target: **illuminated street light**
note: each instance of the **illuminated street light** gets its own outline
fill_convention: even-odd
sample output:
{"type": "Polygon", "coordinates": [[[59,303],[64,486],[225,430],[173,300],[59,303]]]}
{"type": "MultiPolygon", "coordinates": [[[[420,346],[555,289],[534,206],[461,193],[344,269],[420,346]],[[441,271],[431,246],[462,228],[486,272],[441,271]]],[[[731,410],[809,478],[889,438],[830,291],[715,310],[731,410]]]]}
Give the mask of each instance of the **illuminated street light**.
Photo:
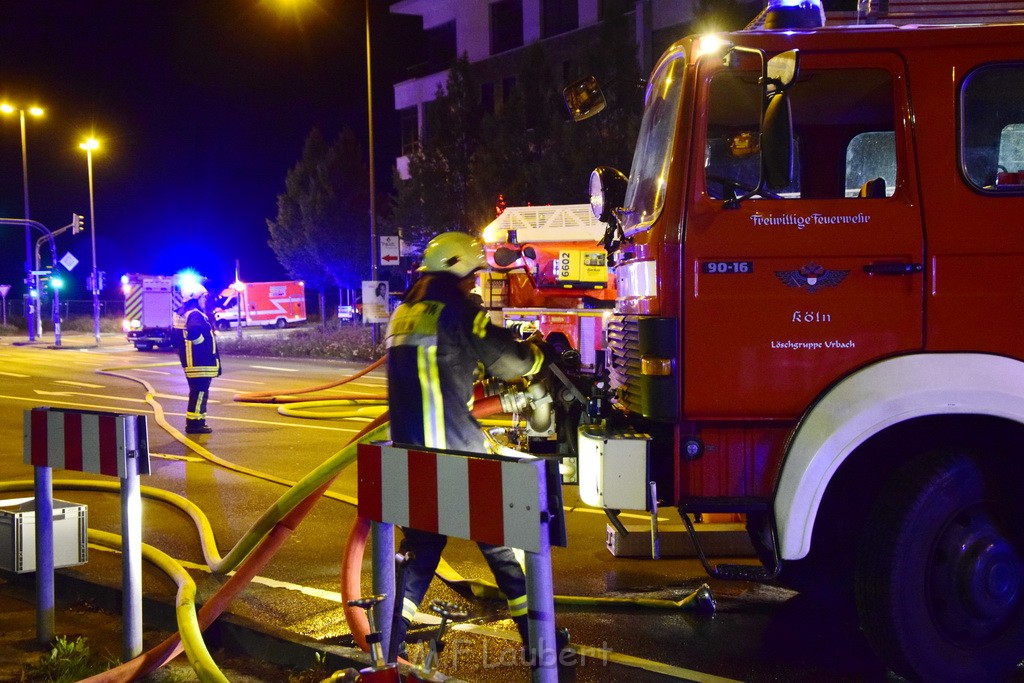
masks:
{"type": "MultiPolygon", "coordinates": [[[[29,115],[37,118],[43,116],[44,110],[38,106],[31,106],[26,109],[16,106],[4,101],[0,106],[0,113],[7,115],[19,112],[20,121],[24,206],[24,218],[27,222],[30,218],[27,159],[26,128],[26,110],[29,115]]],[[[26,284],[30,289],[36,289],[35,277],[32,273],[32,258],[31,229],[26,222],[25,229],[25,235],[26,257],[25,262],[26,284]]],[[[31,294],[27,303],[26,317],[29,341],[35,341],[35,321],[37,313],[31,294]]]]}
{"type": "Polygon", "coordinates": [[[90,226],[92,258],[91,282],[93,301],[94,325],[94,336],[96,344],[100,344],[100,318],[99,295],[99,279],[97,267],[96,236],[96,226],[94,204],[94,194],[92,152],[99,148],[99,141],[91,137],[80,143],[79,147],[86,151],[87,158],[90,216],[90,226]]]}

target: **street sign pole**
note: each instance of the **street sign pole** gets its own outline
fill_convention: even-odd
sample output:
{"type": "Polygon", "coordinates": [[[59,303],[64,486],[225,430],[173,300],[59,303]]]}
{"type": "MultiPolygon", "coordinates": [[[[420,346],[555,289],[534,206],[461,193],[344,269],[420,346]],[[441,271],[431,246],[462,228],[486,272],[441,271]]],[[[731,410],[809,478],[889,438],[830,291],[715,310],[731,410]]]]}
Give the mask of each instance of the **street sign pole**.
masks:
{"type": "Polygon", "coordinates": [[[7,302],[6,298],[12,286],[9,285],[5,284],[0,286],[0,297],[2,297],[2,308],[3,314],[2,323],[5,327],[7,324],[7,302]]]}

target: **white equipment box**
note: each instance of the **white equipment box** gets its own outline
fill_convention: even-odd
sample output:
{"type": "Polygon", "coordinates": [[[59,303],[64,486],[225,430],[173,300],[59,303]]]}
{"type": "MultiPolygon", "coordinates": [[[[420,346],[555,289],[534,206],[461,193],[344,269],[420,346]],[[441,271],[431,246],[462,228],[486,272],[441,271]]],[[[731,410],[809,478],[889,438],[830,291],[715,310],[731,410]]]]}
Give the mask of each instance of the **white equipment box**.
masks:
{"type": "Polygon", "coordinates": [[[578,476],[580,497],[587,505],[612,509],[649,510],[649,454],[650,438],[643,434],[607,432],[597,425],[584,425],[579,428],[578,439],[578,476]]]}
{"type": "MultiPolygon", "coordinates": [[[[34,498],[0,500],[0,568],[16,573],[28,573],[36,570],[35,544],[36,540],[36,518],[34,498]]],[[[54,567],[58,568],[84,564],[87,560],[87,540],[88,514],[86,505],[53,500],[53,513],[54,567]]]]}

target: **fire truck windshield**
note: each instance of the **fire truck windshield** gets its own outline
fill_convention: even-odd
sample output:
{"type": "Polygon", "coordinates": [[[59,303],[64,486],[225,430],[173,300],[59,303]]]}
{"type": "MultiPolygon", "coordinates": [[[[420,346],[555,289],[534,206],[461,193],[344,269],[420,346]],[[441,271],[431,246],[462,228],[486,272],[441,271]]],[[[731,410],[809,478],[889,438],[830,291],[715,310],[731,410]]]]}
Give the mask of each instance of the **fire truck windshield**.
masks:
{"type": "Polygon", "coordinates": [[[623,229],[627,235],[650,227],[660,213],[664,205],[667,177],[672,158],[685,65],[685,55],[681,49],[665,58],[648,87],[646,106],[641,125],[624,202],[625,206],[620,217],[623,229]]]}

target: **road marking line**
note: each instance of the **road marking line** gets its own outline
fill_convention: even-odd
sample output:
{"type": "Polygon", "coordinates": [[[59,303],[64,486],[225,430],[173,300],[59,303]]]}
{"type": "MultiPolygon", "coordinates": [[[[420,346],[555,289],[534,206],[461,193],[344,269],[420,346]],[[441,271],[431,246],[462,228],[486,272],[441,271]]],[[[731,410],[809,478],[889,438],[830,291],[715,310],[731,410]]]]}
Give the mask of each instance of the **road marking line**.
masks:
{"type": "Polygon", "coordinates": [[[7,372],[0,372],[0,375],[19,378],[27,378],[31,376],[22,374],[7,372]]]}
{"type": "MultiPolygon", "coordinates": [[[[215,416],[207,416],[207,419],[234,422],[269,425],[277,427],[299,428],[350,433],[358,431],[358,428],[338,427],[333,427],[318,425],[311,425],[289,422],[277,422],[215,416]]],[[[110,410],[114,407],[61,400],[46,401],[48,404],[95,410],[110,410]]],[[[9,400],[29,403],[38,406],[41,399],[37,397],[25,397],[0,395],[0,400],[9,400]]],[[[131,408],[115,408],[123,412],[146,414],[152,414],[153,410],[142,410],[131,408]]],[[[186,413],[164,412],[165,416],[174,417],[184,417],[186,413]]]]}
{"type": "Polygon", "coordinates": [[[54,383],[63,384],[88,388],[106,388],[105,385],[101,385],[81,382],[66,380],[55,380],[54,383]]]}
{"type": "Polygon", "coordinates": [[[259,369],[276,371],[287,372],[299,372],[299,370],[297,369],[276,367],[272,366],[252,365],[248,367],[255,369],[259,369]]]}
{"type": "Polygon", "coordinates": [[[146,373],[153,374],[162,375],[166,376],[172,374],[172,373],[165,371],[156,370],[141,368],[128,368],[127,371],[142,373],[146,373]]]}
{"type": "Polygon", "coordinates": [[[160,453],[152,453],[151,451],[150,456],[156,458],[167,460],[191,462],[206,462],[205,458],[193,456],[184,456],[160,453]]]}
{"type": "Polygon", "coordinates": [[[266,383],[262,381],[251,381],[234,379],[228,378],[220,377],[215,379],[219,382],[230,382],[243,384],[258,385],[265,385],[266,383]]]}

